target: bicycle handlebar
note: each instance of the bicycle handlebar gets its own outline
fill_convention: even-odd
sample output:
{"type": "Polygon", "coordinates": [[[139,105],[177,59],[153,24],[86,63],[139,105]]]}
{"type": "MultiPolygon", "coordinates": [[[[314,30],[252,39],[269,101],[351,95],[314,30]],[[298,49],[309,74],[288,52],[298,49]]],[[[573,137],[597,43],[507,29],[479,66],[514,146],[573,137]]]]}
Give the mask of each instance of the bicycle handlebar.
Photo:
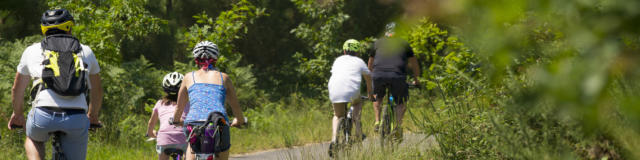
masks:
{"type": "MultiPolygon", "coordinates": [[[[241,126],[236,126],[236,128],[243,128],[247,126],[249,126],[249,122],[247,117],[245,115],[244,120],[244,124],[240,125],[241,126]]],[[[170,118],[169,120],[169,124],[172,125],[181,124],[184,122],[180,121],[174,121],[173,118],[170,118]]]]}
{"type": "Polygon", "coordinates": [[[102,128],[103,126],[104,125],[97,123],[99,124],[90,124],[90,127],[88,128],[93,129],[102,128]]]}
{"type": "Polygon", "coordinates": [[[10,125],[11,129],[19,129],[24,127],[19,125],[13,124],[10,125]]]}

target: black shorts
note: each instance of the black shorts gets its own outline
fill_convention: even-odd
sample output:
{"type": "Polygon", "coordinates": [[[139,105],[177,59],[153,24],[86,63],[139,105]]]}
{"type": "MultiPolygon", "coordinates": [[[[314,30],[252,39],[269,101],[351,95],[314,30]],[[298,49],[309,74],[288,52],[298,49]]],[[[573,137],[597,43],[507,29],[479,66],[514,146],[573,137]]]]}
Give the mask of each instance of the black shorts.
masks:
{"type": "Polygon", "coordinates": [[[376,96],[376,98],[384,98],[386,95],[387,91],[390,92],[393,97],[396,104],[404,104],[404,103],[408,98],[408,85],[406,81],[406,77],[377,77],[373,78],[373,87],[374,93],[376,96]]]}

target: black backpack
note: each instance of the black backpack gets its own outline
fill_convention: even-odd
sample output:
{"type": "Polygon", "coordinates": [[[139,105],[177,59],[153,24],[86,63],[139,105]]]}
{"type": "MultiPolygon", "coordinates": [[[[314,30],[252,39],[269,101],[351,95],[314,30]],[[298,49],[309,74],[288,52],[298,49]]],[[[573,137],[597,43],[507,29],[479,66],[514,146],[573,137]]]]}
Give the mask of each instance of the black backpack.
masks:
{"type": "Polygon", "coordinates": [[[210,154],[222,152],[228,150],[230,147],[230,139],[229,126],[226,122],[222,113],[218,112],[213,112],[209,114],[206,122],[202,125],[193,126],[191,133],[188,138],[188,140],[194,153],[201,154],[210,154]]]}
{"type": "Polygon", "coordinates": [[[57,34],[53,35],[49,35],[42,40],[41,44],[45,58],[42,63],[44,66],[42,73],[42,80],[44,83],[43,89],[50,89],[62,96],[77,96],[87,91],[88,87],[86,73],[87,75],[87,64],[83,62],[81,55],[77,54],[81,52],[82,48],[77,38],[67,34],[57,34]]]}

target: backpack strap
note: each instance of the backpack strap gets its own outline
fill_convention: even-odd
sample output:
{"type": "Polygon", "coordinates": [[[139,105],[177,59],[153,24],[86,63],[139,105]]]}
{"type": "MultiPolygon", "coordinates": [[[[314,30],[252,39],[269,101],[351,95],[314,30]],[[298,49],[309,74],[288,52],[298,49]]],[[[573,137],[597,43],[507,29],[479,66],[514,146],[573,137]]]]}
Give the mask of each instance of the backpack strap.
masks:
{"type": "Polygon", "coordinates": [[[43,90],[45,89],[45,85],[44,81],[40,78],[39,77],[36,81],[35,79],[37,86],[33,86],[35,87],[31,89],[30,93],[31,95],[31,104],[32,108],[35,108],[37,104],[33,103],[39,96],[39,93],[43,90]],[[34,89],[37,89],[35,90],[35,94],[34,92],[34,89]]]}

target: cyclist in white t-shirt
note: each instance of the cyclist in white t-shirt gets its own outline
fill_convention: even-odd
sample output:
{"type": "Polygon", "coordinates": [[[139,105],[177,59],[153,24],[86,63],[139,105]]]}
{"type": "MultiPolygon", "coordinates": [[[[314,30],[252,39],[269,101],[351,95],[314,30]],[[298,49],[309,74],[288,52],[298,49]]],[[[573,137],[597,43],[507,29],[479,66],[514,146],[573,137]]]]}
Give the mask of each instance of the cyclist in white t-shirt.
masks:
{"type": "Polygon", "coordinates": [[[363,60],[357,56],[361,49],[360,43],[356,40],[350,39],[343,44],[343,55],[337,58],[334,62],[331,71],[332,74],[328,84],[329,96],[333,106],[334,112],[332,132],[332,145],[335,145],[338,127],[340,118],[345,117],[346,113],[346,107],[347,103],[351,102],[354,108],[353,111],[353,117],[356,134],[354,135],[361,137],[363,137],[360,120],[360,113],[362,106],[360,99],[360,87],[362,76],[365,79],[369,98],[372,98],[372,83],[369,69],[363,60]]]}
{"type": "MultiPolygon", "coordinates": [[[[24,101],[25,90],[32,78],[35,87],[43,76],[43,63],[45,59],[43,43],[36,43],[26,48],[17,67],[17,71],[12,91],[12,100],[13,112],[8,125],[9,129],[15,129],[11,126],[24,126],[27,137],[25,143],[25,148],[28,159],[45,159],[45,143],[50,137],[49,133],[56,131],[66,133],[60,138],[61,147],[67,159],[86,159],[89,125],[101,125],[98,116],[101,107],[103,92],[99,75],[100,67],[90,47],[81,44],[72,38],[68,38],[63,40],[55,39],[45,42],[65,44],[69,43],[71,47],[80,49],[77,55],[86,66],[87,75],[90,101],[88,105],[84,93],[74,96],[64,96],[55,92],[48,87],[41,88],[33,92],[32,106],[25,123],[24,108],[24,101]]],[[[41,21],[41,27],[43,34],[47,37],[53,36],[66,37],[71,37],[71,31],[74,21],[72,15],[65,9],[47,10],[43,15],[41,21]]]]}

